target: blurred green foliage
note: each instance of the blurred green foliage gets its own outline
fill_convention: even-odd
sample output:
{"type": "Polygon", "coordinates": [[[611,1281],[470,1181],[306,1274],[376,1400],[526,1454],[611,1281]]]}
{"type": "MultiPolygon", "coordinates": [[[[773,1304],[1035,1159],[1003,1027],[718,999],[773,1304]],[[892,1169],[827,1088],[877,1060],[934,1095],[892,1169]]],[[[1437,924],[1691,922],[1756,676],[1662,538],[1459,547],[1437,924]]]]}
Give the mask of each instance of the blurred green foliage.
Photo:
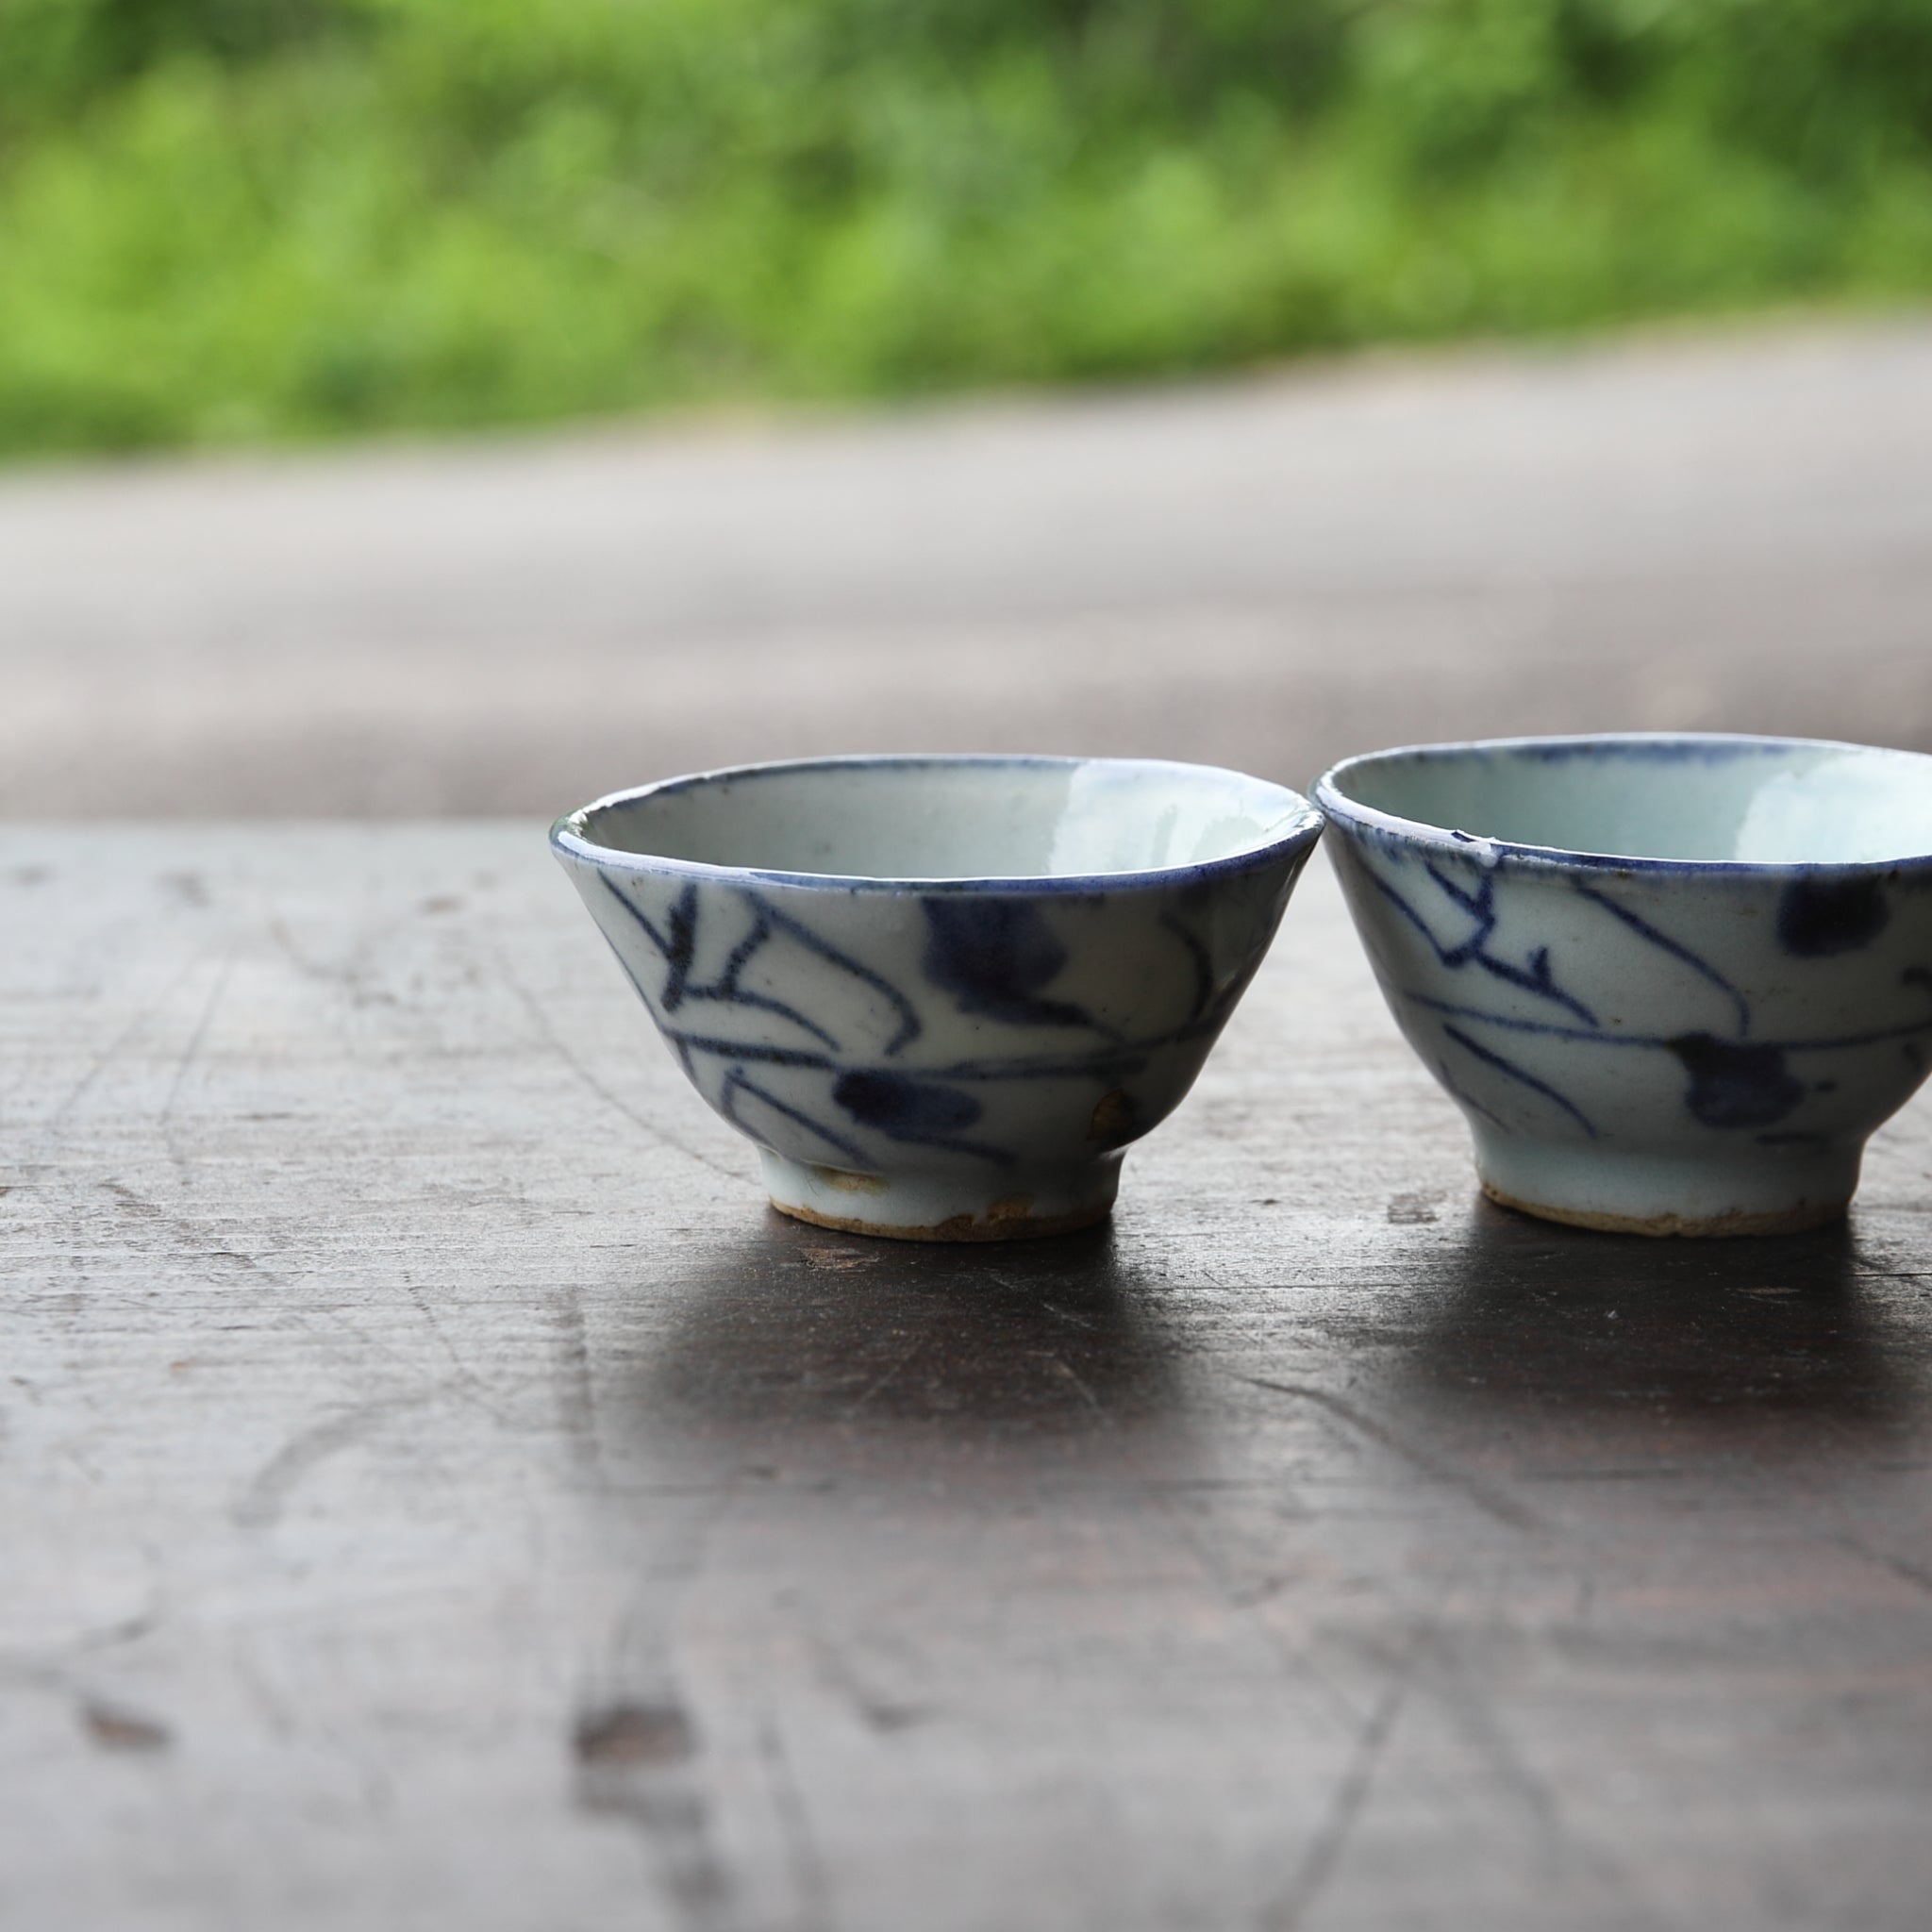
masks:
{"type": "Polygon", "coordinates": [[[1932,0],[0,0],[0,450],[113,447],[524,421],[675,402],[858,395],[1207,367],[1358,341],[1535,330],[1777,301],[1887,297],[1932,289],[1932,0]]]}

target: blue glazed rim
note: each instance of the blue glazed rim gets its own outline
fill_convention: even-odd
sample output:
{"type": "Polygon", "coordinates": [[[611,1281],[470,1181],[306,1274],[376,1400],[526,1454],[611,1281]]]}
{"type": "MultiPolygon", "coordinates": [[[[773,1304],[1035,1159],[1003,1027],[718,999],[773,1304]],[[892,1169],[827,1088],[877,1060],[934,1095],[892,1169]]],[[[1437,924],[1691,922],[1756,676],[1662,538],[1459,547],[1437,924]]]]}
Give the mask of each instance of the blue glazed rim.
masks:
{"type": "Polygon", "coordinates": [[[1752,734],[1636,732],[1502,738],[1399,746],[1356,755],[1330,767],[1310,789],[1318,808],[1345,830],[1423,844],[1467,857],[1479,852],[1526,865],[1566,869],[1587,868],[1665,875],[1769,879],[1821,873],[1886,875],[1903,872],[1932,873],[1932,854],[1907,853],[1888,859],[1780,861],[1671,858],[1579,851],[1492,839],[1478,833],[1439,826],[1379,810],[1350,796],[1342,787],[1352,771],[1405,758],[1423,761],[1478,754],[1524,754],[1551,762],[1612,756],[1674,763],[1697,758],[1765,756],[1799,750],[1824,750],[1920,763],[1932,789],[1932,756],[1901,749],[1819,739],[1752,734]]]}
{"type": "Polygon", "coordinates": [[[745,882],[829,891],[937,893],[1074,893],[1182,887],[1234,875],[1312,848],[1324,827],[1324,816],[1303,793],[1229,768],[1167,759],[1011,754],[858,754],[748,763],[679,775],[608,794],[559,817],[551,827],[550,843],[559,854],[601,868],[725,882],[745,882]],[[739,867],[623,851],[586,838],[581,826],[596,812],[712,784],[817,770],[862,770],[882,767],[997,767],[1066,769],[1091,765],[1230,777],[1276,791],[1295,808],[1290,829],[1259,845],[1199,863],[1141,871],[1068,874],[956,877],[893,877],[739,867]]]}

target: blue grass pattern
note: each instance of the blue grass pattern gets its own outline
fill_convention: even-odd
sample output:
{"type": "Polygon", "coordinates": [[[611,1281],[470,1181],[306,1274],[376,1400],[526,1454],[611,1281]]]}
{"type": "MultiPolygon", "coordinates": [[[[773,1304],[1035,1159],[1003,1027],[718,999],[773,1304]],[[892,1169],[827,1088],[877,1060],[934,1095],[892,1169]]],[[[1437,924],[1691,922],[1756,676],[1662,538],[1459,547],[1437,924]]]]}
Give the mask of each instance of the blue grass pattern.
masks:
{"type": "MultiPolygon", "coordinates": [[[[1669,1048],[1679,1035],[1650,1035],[1569,1027],[1447,1001],[1407,990],[1398,990],[1400,997],[1409,1004],[1442,1017],[1491,1025],[1522,1034],[1622,1048],[1669,1048]]],[[[1924,1020],[1854,1034],[1786,1040],[1773,1043],[1776,1051],[1788,1054],[1837,1052],[1914,1039],[1932,1032],[1932,1016],[1924,1020]]]]}
{"type": "Polygon", "coordinates": [[[1198,1021],[1208,1009],[1213,999],[1213,974],[1211,961],[1203,941],[1172,912],[1161,915],[1160,925],[1174,936],[1189,955],[1195,975],[1195,990],[1189,1016],[1190,1021],[1198,1021]]]}
{"type": "Polygon", "coordinates": [[[861,1171],[878,1164],[860,1141],[752,1076],[755,1069],[832,1077],[830,1099],[860,1128],[897,1144],[920,1146],[1001,1166],[1014,1164],[1013,1152],[967,1136],[984,1108],[966,1088],[990,1083],[1079,1080],[1108,1091],[1146,1071],[1155,1052],[1213,1036],[1253,974],[1241,973],[1217,996],[1209,954],[1201,939],[1170,912],[1159,921],[1186,952],[1195,981],[1187,1021],[1145,1041],[1129,1041],[1080,1008],[1046,997],[1045,990],[1066,955],[1034,908],[989,928],[965,930],[949,907],[935,917],[929,901],[928,978],[965,1008],[1017,1025],[1091,1029],[1107,1042],[1096,1052],[969,1058],[908,1075],[889,1062],[924,1030],[917,1008],[900,989],[749,889],[734,894],[749,911],[748,926],[712,979],[693,978],[705,904],[695,881],[686,883],[659,924],[603,871],[597,880],[664,964],[663,983],[653,993],[613,941],[610,949],[687,1075],[705,1091],[699,1062],[723,1069],[715,1104],[727,1122],[758,1140],[740,1103],[756,1103],[809,1133],[842,1162],[861,1171]],[[884,999],[896,1027],[874,1058],[855,1063],[833,1032],[799,1008],[744,986],[743,974],[776,935],[787,937],[884,999]],[[798,1044],[748,1041],[688,1024],[694,1008],[711,1005],[772,1014],[806,1036],[798,1044]]]}
{"type": "Polygon", "coordinates": [[[1740,1040],[1748,1037],[1751,1022],[1751,1007],[1740,990],[1707,961],[1602,891],[1577,881],[1574,889],[1584,898],[1603,908],[1651,944],[1690,968],[1732,999],[1737,1008],[1738,1035],[1740,1040]]]}
{"type": "Polygon", "coordinates": [[[1445,1036],[1480,1061],[1550,1100],[1577,1122],[1591,1140],[1598,1139],[1597,1129],[1586,1114],[1558,1090],[1501,1055],[1482,1045],[1452,1024],[1444,1024],[1442,1030],[1445,1036]]]}
{"type": "Polygon", "coordinates": [[[983,1113],[982,1104],[972,1095],[932,1080],[908,1078],[897,1073],[849,1071],[838,1077],[832,1098],[856,1120],[901,1144],[927,1146],[1010,1167],[1017,1158],[1008,1150],[962,1138],[958,1130],[972,1126],[983,1113]]]}
{"type": "MultiPolygon", "coordinates": [[[[1800,1104],[1803,1091],[1785,1070],[1785,1056],[1837,1052],[1898,1042],[1910,1054],[1921,1037],[1932,1033],[1932,1018],[1851,1034],[1732,1047],[1703,1034],[1645,1035],[1608,1031],[1583,1003],[1556,984],[1547,945],[1531,952],[1526,969],[1497,958],[1487,948],[1498,923],[1492,876],[1485,875],[1477,891],[1466,891],[1426,861],[1423,871],[1454,906],[1474,922],[1474,932],[1457,945],[1445,946],[1407,898],[1364,860],[1362,873],[1428,943],[1441,966],[1456,972],[1471,965],[1569,1010],[1582,1024],[1501,1012],[1391,985],[1391,993],[1407,1006],[1434,1015],[1444,1037],[1497,1073],[1543,1095],[1596,1139],[1597,1128],[1568,1095],[1462,1030],[1456,1021],[1535,1038],[1671,1053],[1690,1075],[1684,1104],[1700,1124],[1720,1131],[1764,1124],[1800,1104]],[[1749,1061],[1751,1103],[1729,1098],[1719,1075],[1749,1061]]],[[[1708,960],[1596,887],[1573,880],[1574,891],[1649,945],[1693,972],[1733,1002],[1738,1042],[1749,1041],[1753,1021],[1751,1003],[1740,988],[1708,960]]],[[[1462,1105],[1499,1126],[1499,1117],[1453,1077],[1446,1059],[1434,1059],[1447,1091],[1462,1105]]],[[[1904,970],[1902,981],[1932,992],[1932,969],[1915,966],[1904,970]]],[[[1757,1137],[1768,1145],[1814,1139],[1802,1129],[1757,1137]]]]}
{"type": "Polygon", "coordinates": [[[1494,907],[1494,878],[1486,874],[1476,892],[1466,892],[1429,863],[1423,868],[1429,878],[1475,925],[1471,935],[1457,945],[1445,947],[1427,922],[1405,895],[1372,868],[1367,871],[1369,879],[1424,938],[1445,969],[1457,970],[1472,964],[1495,978],[1566,1008],[1590,1027],[1601,1024],[1589,1007],[1555,984],[1547,946],[1531,953],[1526,969],[1497,958],[1486,950],[1499,919],[1494,907]]]}
{"type": "MultiPolygon", "coordinates": [[[[688,1000],[729,1004],[771,1013],[820,1040],[828,1048],[836,1052],[840,1044],[834,1036],[790,1004],[743,988],[741,978],[745,969],[774,934],[782,933],[886,998],[899,1016],[899,1029],[882,1051],[891,1058],[918,1036],[923,1027],[916,1009],[890,981],[837,949],[752,891],[741,894],[752,912],[752,925],[731,953],[717,978],[706,984],[694,984],[690,976],[696,948],[699,899],[696,882],[689,882],[671,909],[668,933],[660,932],[641,908],[606,874],[598,873],[599,881],[663,958],[668,971],[656,1006],[666,1013],[675,1012],[688,1000]]],[[[626,974],[641,996],[643,989],[626,963],[626,974]]]]}
{"type": "Polygon", "coordinates": [[[747,1078],[741,1068],[732,1067],[721,1091],[719,1108],[724,1118],[742,1131],[750,1132],[749,1127],[737,1111],[734,1097],[741,1092],[747,1093],[763,1105],[799,1124],[829,1145],[843,1158],[856,1163],[862,1163],[865,1158],[861,1149],[853,1141],[829,1130],[807,1113],[780,1100],[747,1078]]]}
{"type": "Polygon", "coordinates": [[[1457,1080],[1446,1058],[1439,1056],[1433,1063],[1438,1075],[1446,1091],[1461,1105],[1501,1129],[1507,1130],[1507,1124],[1497,1113],[1471,1092],[1457,1080]]]}

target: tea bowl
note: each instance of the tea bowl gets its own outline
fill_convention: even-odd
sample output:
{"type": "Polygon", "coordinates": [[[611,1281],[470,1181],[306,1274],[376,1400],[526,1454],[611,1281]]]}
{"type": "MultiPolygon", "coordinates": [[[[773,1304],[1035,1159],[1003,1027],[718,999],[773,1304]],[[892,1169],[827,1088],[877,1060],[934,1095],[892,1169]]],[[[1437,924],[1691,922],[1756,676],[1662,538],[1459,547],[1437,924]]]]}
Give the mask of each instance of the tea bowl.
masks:
{"type": "Polygon", "coordinates": [[[758,1147],[771,1202],[787,1215],[830,1227],[908,1240],[995,1241],[1072,1230],[1105,1218],[1114,1201],[1124,1150],[1180,1102],[1271,942],[1295,881],[1321,832],[1321,816],[1295,791],[1227,771],[1156,760],[913,756],[844,758],[749,766],[669,780],[607,797],[558,821],[551,843],[658,1027],[703,1099],[758,1147]]]}
{"type": "Polygon", "coordinates": [[[1401,1030],[1469,1120],[1481,1186],[1495,1201],[1552,1220],[1644,1235],[1791,1232],[1840,1217],[1856,1190],[1865,1139],[1920,1086],[1932,1044],[1932,757],[1822,741],[1738,736],[1639,734],[1415,746],[1349,758],[1324,774],[1312,792],[1336,832],[1329,845],[1362,941],[1401,1030]]]}

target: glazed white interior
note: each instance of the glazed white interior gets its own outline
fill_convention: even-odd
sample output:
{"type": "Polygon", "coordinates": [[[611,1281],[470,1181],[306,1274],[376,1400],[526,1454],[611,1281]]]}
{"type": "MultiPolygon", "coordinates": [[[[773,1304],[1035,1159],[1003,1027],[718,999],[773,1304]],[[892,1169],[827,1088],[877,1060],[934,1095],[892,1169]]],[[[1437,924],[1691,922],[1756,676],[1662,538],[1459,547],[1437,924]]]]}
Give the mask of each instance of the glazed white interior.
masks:
{"type": "Polygon", "coordinates": [[[1347,764],[1330,781],[1343,797],[1393,816],[1507,842],[1610,857],[1781,864],[1890,861],[1932,854],[1932,758],[1900,752],[1813,743],[1714,737],[1533,741],[1518,745],[1448,746],[1376,755],[1347,764]]]}
{"type": "Polygon", "coordinates": [[[1307,802],[1284,787],[1210,768],[1136,760],[1040,761],[905,759],[804,764],[724,774],[589,808],[573,826],[590,842],[627,853],[763,871],[915,880],[1073,876],[1166,870],[1231,857],[1274,843],[1311,817],[1307,802]]]}

